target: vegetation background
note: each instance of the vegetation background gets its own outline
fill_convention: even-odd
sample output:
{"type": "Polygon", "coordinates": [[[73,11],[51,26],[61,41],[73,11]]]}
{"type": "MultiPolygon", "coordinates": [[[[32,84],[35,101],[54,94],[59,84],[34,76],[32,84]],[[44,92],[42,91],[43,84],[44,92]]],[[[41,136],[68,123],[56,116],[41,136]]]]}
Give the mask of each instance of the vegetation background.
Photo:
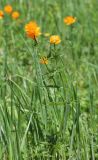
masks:
{"type": "Polygon", "coordinates": [[[98,160],[98,1],[94,0],[15,0],[0,0],[0,9],[3,9],[5,5],[9,3],[14,9],[20,11],[20,18],[15,22],[10,16],[6,15],[4,16],[3,20],[0,20],[0,160],[77,160],[98,160]],[[59,35],[61,38],[61,42],[59,45],[50,47],[49,41],[49,37],[45,37],[43,33],[38,39],[38,45],[35,47],[32,40],[26,37],[24,30],[24,25],[32,20],[36,20],[41,28],[41,32],[59,35]],[[63,21],[64,17],[68,16],[71,15],[77,18],[76,23],[72,26],[66,26],[63,21]],[[39,63],[40,57],[49,55],[51,49],[52,56],[48,59],[49,61],[48,65],[43,65],[39,63]]]}

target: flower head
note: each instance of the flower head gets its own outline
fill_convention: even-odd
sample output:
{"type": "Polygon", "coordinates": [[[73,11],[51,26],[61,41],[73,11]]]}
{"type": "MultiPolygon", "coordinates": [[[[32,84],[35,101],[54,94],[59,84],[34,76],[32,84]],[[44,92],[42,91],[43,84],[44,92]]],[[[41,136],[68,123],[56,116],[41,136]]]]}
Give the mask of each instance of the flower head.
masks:
{"type": "Polygon", "coordinates": [[[15,11],[12,13],[12,18],[16,20],[17,19],[18,19],[20,15],[19,12],[15,11]]]}
{"type": "Polygon", "coordinates": [[[60,37],[57,35],[52,35],[50,38],[50,43],[53,44],[59,44],[61,41],[60,37]]]}
{"type": "Polygon", "coordinates": [[[1,20],[4,16],[4,14],[2,10],[0,10],[0,18],[1,20]]]}
{"type": "Polygon", "coordinates": [[[42,57],[40,60],[40,63],[43,64],[48,64],[48,59],[46,57],[42,57]]]}
{"type": "Polygon", "coordinates": [[[4,7],[4,11],[9,14],[11,14],[13,9],[11,5],[7,5],[4,7]]]}
{"type": "Polygon", "coordinates": [[[66,25],[70,25],[76,22],[76,17],[68,16],[64,18],[64,22],[66,25]]]}
{"type": "Polygon", "coordinates": [[[33,21],[29,22],[29,23],[25,25],[25,29],[26,33],[29,38],[36,39],[36,37],[37,37],[41,34],[40,29],[40,28],[35,21],[33,21]]]}

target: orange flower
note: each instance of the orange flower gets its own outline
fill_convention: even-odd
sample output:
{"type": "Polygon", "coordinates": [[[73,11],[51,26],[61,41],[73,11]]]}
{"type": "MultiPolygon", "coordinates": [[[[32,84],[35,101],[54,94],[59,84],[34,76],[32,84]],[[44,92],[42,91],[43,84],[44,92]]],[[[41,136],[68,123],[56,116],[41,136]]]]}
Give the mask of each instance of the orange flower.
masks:
{"type": "Polygon", "coordinates": [[[70,25],[76,22],[76,17],[68,16],[65,18],[64,17],[64,22],[66,25],[70,25]]]}
{"type": "Polygon", "coordinates": [[[15,11],[12,13],[12,18],[14,19],[18,19],[20,15],[19,12],[15,11]]]}
{"type": "Polygon", "coordinates": [[[40,29],[40,28],[35,21],[33,21],[29,22],[29,23],[25,25],[25,29],[26,33],[29,38],[35,39],[41,34],[40,29]]]}
{"type": "Polygon", "coordinates": [[[53,44],[59,44],[61,41],[60,37],[57,35],[52,35],[50,38],[50,43],[53,44]]]}
{"type": "Polygon", "coordinates": [[[4,11],[9,14],[11,14],[13,9],[11,5],[7,5],[4,7],[4,11]]]}
{"type": "Polygon", "coordinates": [[[46,57],[42,57],[40,60],[40,63],[43,64],[48,64],[48,59],[46,57]]]}
{"type": "Polygon", "coordinates": [[[0,10],[0,18],[1,20],[4,16],[4,14],[2,10],[0,10]]]}

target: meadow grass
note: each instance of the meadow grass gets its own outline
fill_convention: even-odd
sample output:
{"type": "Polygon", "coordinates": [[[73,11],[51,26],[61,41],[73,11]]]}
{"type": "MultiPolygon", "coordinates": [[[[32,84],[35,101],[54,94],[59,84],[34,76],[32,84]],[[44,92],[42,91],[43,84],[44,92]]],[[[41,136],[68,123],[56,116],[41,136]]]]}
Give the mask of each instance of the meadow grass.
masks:
{"type": "MultiPolygon", "coordinates": [[[[0,20],[0,75],[0,120],[0,160],[98,160],[98,88],[98,17],[98,2],[94,0],[54,0],[56,1],[48,0],[29,0],[31,1],[23,0],[16,0],[14,1],[10,0],[9,2],[15,10],[20,11],[20,16],[18,20],[12,20],[11,16],[6,14],[2,20],[0,20]],[[31,20],[35,20],[41,28],[41,33],[47,33],[59,35],[61,39],[61,43],[57,45],[50,45],[49,41],[49,37],[46,37],[42,34],[38,39],[38,43],[36,46],[33,40],[27,37],[24,30],[24,26],[31,20]],[[64,17],[71,15],[77,18],[77,20],[75,24],[71,26],[67,26],[63,21],[64,17]],[[49,64],[40,64],[40,57],[44,56],[48,58],[49,64]]],[[[0,9],[4,8],[8,1],[4,0],[0,0],[0,9]]]]}

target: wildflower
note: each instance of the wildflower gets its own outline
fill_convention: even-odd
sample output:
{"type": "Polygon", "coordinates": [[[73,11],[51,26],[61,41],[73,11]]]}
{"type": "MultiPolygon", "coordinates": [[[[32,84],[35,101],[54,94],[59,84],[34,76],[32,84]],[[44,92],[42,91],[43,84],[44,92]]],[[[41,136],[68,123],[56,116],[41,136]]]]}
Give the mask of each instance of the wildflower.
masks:
{"type": "Polygon", "coordinates": [[[66,25],[70,25],[76,22],[76,17],[68,16],[64,18],[64,22],[66,25]]]}
{"type": "Polygon", "coordinates": [[[2,10],[0,10],[0,18],[1,20],[4,16],[4,14],[2,10]]]}
{"type": "Polygon", "coordinates": [[[47,66],[48,62],[48,59],[46,57],[42,57],[40,60],[41,65],[42,64],[46,64],[47,66]]]}
{"type": "Polygon", "coordinates": [[[60,37],[57,35],[52,35],[50,38],[50,43],[53,44],[59,44],[61,41],[60,37]]]}
{"type": "Polygon", "coordinates": [[[29,23],[25,25],[25,30],[28,37],[34,39],[32,40],[36,40],[36,38],[41,34],[40,29],[40,28],[35,21],[33,21],[29,22],[29,23]]]}
{"type": "Polygon", "coordinates": [[[15,11],[12,13],[12,18],[14,19],[18,19],[20,15],[19,12],[15,11]]]}
{"type": "Polygon", "coordinates": [[[7,5],[4,7],[4,11],[9,14],[11,14],[13,9],[11,5],[7,5]]]}

